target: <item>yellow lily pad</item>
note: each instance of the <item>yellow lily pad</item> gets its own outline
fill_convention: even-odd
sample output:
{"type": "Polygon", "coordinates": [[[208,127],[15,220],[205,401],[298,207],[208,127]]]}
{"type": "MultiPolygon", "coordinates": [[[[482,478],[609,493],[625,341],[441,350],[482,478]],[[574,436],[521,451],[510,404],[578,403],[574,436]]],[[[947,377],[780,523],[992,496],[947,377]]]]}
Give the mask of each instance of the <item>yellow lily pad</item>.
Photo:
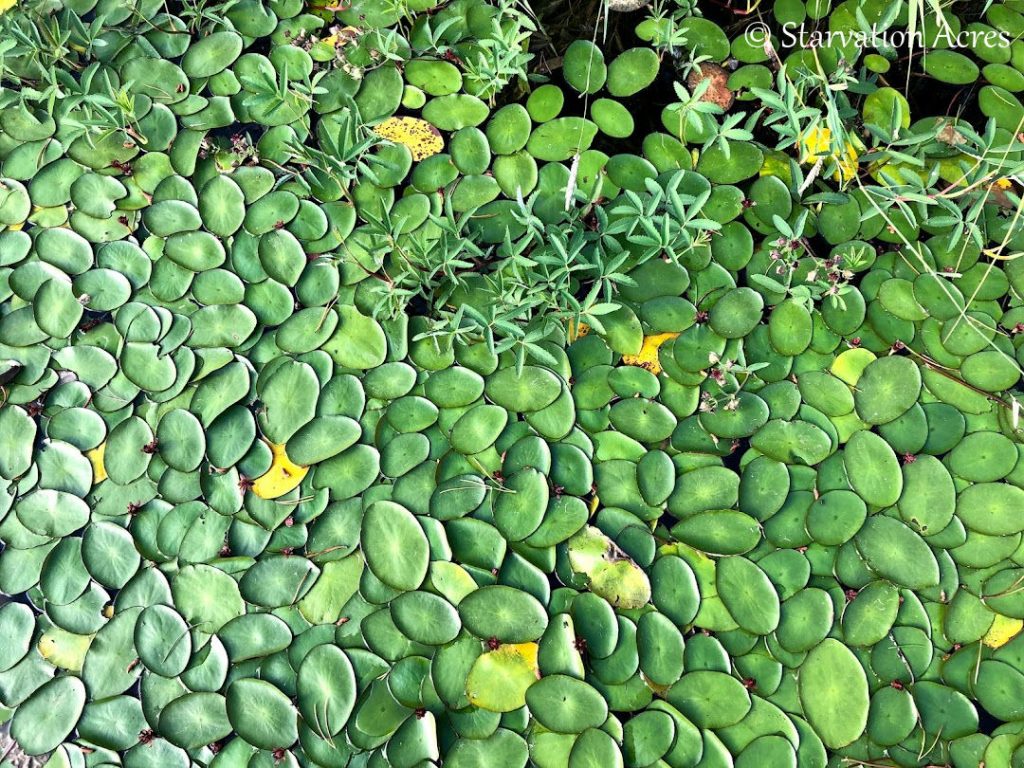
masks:
{"type": "Polygon", "coordinates": [[[482,709],[497,712],[511,712],[524,706],[526,690],[540,678],[538,662],[538,645],[534,643],[502,644],[496,649],[485,653],[476,658],[467,678],[466,691],[471,704],[482,709]]]}
{"type": "Polygon", "coordinates": [[[273,457],[272,463],[268,471],[255,480],[251,490],[258,496],[265,499],[275,499],[289,492],[299,485],[308,472],[308,467],[298,465],[291,461],[287,455],[283,444],[274,444],[270,444],[273,457]]]}
{"type": "Polygon", "coordinates": [[[998,648],[1004,645],[1020,633],[1021,629],[1024,628],[1024,621],[1017,619],[1008,617],[1001,614],[997,614],[991,627],[982,639],[983,643],[990,648],[998,648]]]}
{"type": "Polygon", "coordinates": [[[52,625],[40,638],[37,648],[41,656],[54,666],[74,672],[81,671],[86,654],[95,635],[81,635],[71,633],[52,625]]]}
{"type": "Polygon", "coordinates": [[[837,377],[852,387],[856,385],[867,365],[876,359],[876,355],[867,349],[859,348],[853,348],[840,353],[833,362],[830,370],[837,377]]]}
{"type": "Polygon", "coordinates": [[[591,328],[587,323],[581,322],[578,323],[571,319],[568,322],[568,330],[567,337],[570,344],[583,337],[589,334],[591,328]]]}
{"type": "Polygon", "coordinates": [[[85,454],[92,464],[93,470],[93,480],[94,484],[101,482],[107,478],[107,474],[104,463],[105,449],[106,443],[104,442],[97,447],[89,451],[85,454]]]}
{"type": "Polygon", "coordinates": [[[332,34],[320,41],[321,42],[334,48],[342,47],[346,45],[359,37],[361,31],[351,25],[337,30],[332,34]]]}
{"type": "Polygon", "coordinates": [[[759,176],[777,176],[789,184],[792,178],[789,162],[791,157],[784,152],[776,150],[770,150],[765,152],[763,164],[759,172],[759,176]]]}
{"type": "Polygon", "coordinates": [[[813,164],[821,160],[832,160],[836,161],[837,169],[834,178],[840,181],[850,181],[857,175],[859,154],[857,148],[852,141],[847,140],[841,150],[833,149],[831,130],[824,126],[817,126],[804,134],[801,138],[800,143],[801,153],[800,162],[804,164],[813,164]]]}
{"type": "Polygon", "coordinates": [[[613,561],[595,569],[590,574],[590,588],[592,592],[606,599],[614,607],[629,610],[635,610],[643,607],[651,600],[651,587],[649,579],[645,571],[629,559],[613,561]]]}
{"type": "Polygon", "coordinates": [[[662,344],[677,337],[678,333],[671,332],[645,336],[641,350],[637,355],[624,355],[621,360],[625,365],[641,367],[656,375],[662,373],[662,367],[659,360],[659,350],[662,344]]]}
{"type": "Polygon", "coordinates": [[[383,121],[373,129],[375,133],[383,138],[398,144],[402,144],[409,148],[415,161],[419,161],[443,151],[444,147],[444,141],[439,130],[426,120],[410,117],[392,117],[383,121]]]}

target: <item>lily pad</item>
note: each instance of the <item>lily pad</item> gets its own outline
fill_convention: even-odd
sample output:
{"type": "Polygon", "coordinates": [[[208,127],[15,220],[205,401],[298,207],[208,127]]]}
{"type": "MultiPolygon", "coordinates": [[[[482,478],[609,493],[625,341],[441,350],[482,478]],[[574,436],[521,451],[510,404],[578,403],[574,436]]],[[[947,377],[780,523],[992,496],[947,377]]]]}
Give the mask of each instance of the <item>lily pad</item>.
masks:
{"type": "Polygon", "coordinates": [[[865,731],[870,703],[867,677],[857,657],[837,640],[828,638],[810,652],[801,667],[798,681],[800,700],[809,722],[824,744],[833,749],[844,747],[858,739],[865,731]]]}

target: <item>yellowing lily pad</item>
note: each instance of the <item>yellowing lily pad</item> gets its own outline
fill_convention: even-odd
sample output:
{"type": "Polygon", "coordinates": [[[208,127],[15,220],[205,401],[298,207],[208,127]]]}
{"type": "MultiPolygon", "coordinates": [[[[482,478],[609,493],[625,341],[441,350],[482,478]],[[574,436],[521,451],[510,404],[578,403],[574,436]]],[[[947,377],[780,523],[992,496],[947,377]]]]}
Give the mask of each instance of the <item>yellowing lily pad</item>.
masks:
{"type": "Polygon", "coordinates": [[[645,336],[641,350],[637,355],[624,355],[622,361],[625,365],[641,367],[656,375],[662,373],[662,367],[659,360],[659,350],[662,344],[677,337],[680,333],[670,332],[645,336]]]}
{"type": "Polygon", "coordinates": [[[588,578],[591,591],[608,601],[615,607],[628,610],[641,608],[649,602],[651,595],[651,586],[647,574],[610,539],[596,528],[588,526],[571,538],[568,543],[569,562],[574,572],[583,574],[588,578]]]}
{"type": "Polygon", "coordinates": [[[615,607],[630,610],[640,609],[650,601],[651,593],[649,578],[645,572],[631,560],[623,559],[614,561],[595,570],[590,576],[590,587],[592,592],[604,598],[615,607]]]}
{"type": "Polygon", "coordinates": [[[251,490],[258,496],[265,499],[275,499],[296,488],[307,474],[308,468],[296,464],[290,460],[285,451],[285,446],[278,444],[270,444],[273,457],[272,463],[268,471],[256,479],[251,490]]]}
{"type": "Polygon", "coordinates": [[[538,646],[535,642],[514,644],[505,644],[492,651],[480,655],[474,663],[467,678],[466,691],[471,704],[482,709],[498,712],[510,712],[524,706],[526,690],[540,678],[538,663],[538,646]]]}
{"type": "Polygon", "coordinates": [[[101,482],[108,477],[104,463],[106,443],[104,442],[94,449],[90,450],[86,454],[92,464],[93,470],[93,480],[94,484],[101,482]]]}
{"type": "Polygon", "coordinates": [[[439,130],[429,122],[420,118],[406,117],[392,117],[385,120],[375,127],[374,132],[383,138],[398,144],[402,144],[409,148],[412,154],[413,160],[418,161],[439,153],[444,149],[444,141],[439,130]]]}
{"type": "Polygon", "coordinates": [[[53,626],[44,633],[37,644],[37,648],[41,656],[54,666],[74,672],[81,671],[85,657],[95,635],[83,635],[75,634],[53,626]]]}
{"type": "Polygon", "coordinates": [[[342,47],[346,45],[359,37],[360,31],[356,28],[351,26],[347,26],[340,29],[322,40],[320,42],[335,48],[342,47]]]}
{"type": "Polygon", "coordinates": [[[1004,645],[1019,634],[1024,627],[1024,621],[1015,618],[1011,618],[1001,614],[996,614],[995,619],[991,627],[982,639],[983,643],[990,648],[998,648],[1004,645]]]}
{"type": "Polygon", "coordinates": [[[789,156],[784,152],[776,150],[770,150],[765,152],[764,162],[759,172],[759,176],[776,176],[787,182],[787,185],[791,180],[791,173],[789,165],[789,156]]]}
{"type": "Polygon", "coordinates": [[[591,329],[587,323],[574,321],[570,319],[568,323],[568,342],[572,343],[588,334],[591,329]]]}
{"type": "Polygon", "coordinates": [[[831,367],[831,372],[840,379],[851,386],[856,386],[865,368],[876,359],[876,355],[867,349],[855,348],[846,351],[837,356],[831,367]]]}
{"type": "Polygon", "coordinates": [[[823,126],[817,126],[804,134],[801,138],[800,144],[801,152],[800,162],[804,164],[813,164],[822,161],[834,160],[837,166],[834,176],[835,180],[847,181],[851,180],[857,175],[859,154],[852,141],[847,140],[841,150],[833,147],[831,130],[823,126]]]}

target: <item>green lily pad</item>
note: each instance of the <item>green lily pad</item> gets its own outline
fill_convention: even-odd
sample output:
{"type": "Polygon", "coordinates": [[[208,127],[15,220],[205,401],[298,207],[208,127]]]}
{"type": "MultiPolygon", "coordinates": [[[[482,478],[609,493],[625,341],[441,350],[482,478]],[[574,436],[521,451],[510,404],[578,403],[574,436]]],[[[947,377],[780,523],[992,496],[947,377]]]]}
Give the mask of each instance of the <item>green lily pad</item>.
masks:
{"type": "Polygon", "coordinates": [[[226,714],[231,726],[238,735],[254,747],[271,750],[289,747],[298,739],[297,711],[286,695],[269,681],[251,678],[240,678],[229,684],[226,693],[226,714]]]}
{"type": "Polygon", "coordinates": [[[608,67],[608,76],[607,87],[612,96],[621,97],[631,96],[641,91],[653,82],[657,76],[660,65],[660,61],[656,53],[649,47],[635,47],[627,50],[617,56],[608,67]]]}
{"type": "Polygon", "coordinates": [[[297,686],[299,708],[306,723],[314,732],[327,739],[340,733],[345,726],[352,712],[356,698],[356,680],[351,662],[342,650],[332,645],[322,645],[312,650],[303,660],[298,672],[297,686]]]}
{"type": "Polygon", "coordinates": [[[607,78],[608,71],[603,54],[598,46],[591,42],[584,40],[576,40],[567,48],[563,58],[563,72],[567,83],[578,92],[590,94],[598,92],[604,85],[607,78]]]}
{"type": "Polygon", "coordinates": [[[695,725],[701,728],[723,728],[734,725],[742,720],[751,709],[751,696],[739,680],[721,671],[698,669],[687,673],[666,692],[665,698],[695,725]]]}
{"type": "Polygon", "coordinates": [[[539,161],[565,161],[589,148],[595,137],[598,129],[597,125],[589,120],[577,117],[560,117],[541,124],[534,129],[527,144],[527,151],[539,161]]]}
{"type": "Polygon", "coordinates": [[[536,366],[524,366],[520,373],[513,367],[503,368],[486,379],[485,394],[496,404],[510,411],[519,412],[531,412],[538,411],[552,404],[562,391],[562,385],[557,375],[547,369],[536,366]]]}
{"type": "Polygon", "coordinates": [[[613,737],[604,731],[597,728],[591,728],[584,731],[573,743],[568,759],[568,765],[572,768],[621,768],[624,764],[623,757],[618,745],[613,737]]]}
{"type": "Polygon", "coordinates": [[[175,677],[184,671],[191,657],[192,651],[192,644],[188,626],[179,614],[168,606],[156,605],[145,608],[135,625],[135,642],[140,654],[140,658],[147,668],[166,677],[175,677]]]}
{"type": "Polygon", "coordinates": [[[302,598],[314,584],[319,574],[319,568],[308,560],[281,555],[263,557],[246,572],[238,584],[243,598],[251,603],[269,608],[280,608],[294,603],[302,598]]]}
{"type": "Polygon", "coordinates": [[[900,517],[922,535],[933,535],[944,529],[952,519],[956,504],[956,498],[954,480],[941,462],[933,456],[919,456],[912,462],[903,466],[904,487],[898,502],[900,517]]]}
{"type": "Polygon", "coordinates": [[[510,541],[518,541],[524,539],[537,530],[543,520],[549,499],[548,479],[540,472],[532,468],[526,468],[511,476],[505,484],[505,492],[501,493],[493,505],[494,522],[499,531],[510,541]]]}
{"type": "Polygon", "coordinates": [[[870,702],[867,677],[857,657],[837,640],[828,638],[810,652],[801,667],[798,682],[801,704],[810,724],[826,746],[836,749],[846,746],[860,737],[866,729],[870,702]]]}
{"type": "Polygon", "coordinates": [[[162,709],[159,719],[159,733],[171,743],[184,749],[195,749],[217,742],[232,733],[232,726],[228,718],[225,699],[220,693],[207,692],[186,693],[170,702],[162,709]]]}
{"type": "Polygon", "coordinates": [[[89,517],[89,508],[85,501],[69,493],[48,489],[40,489],[26,495],[16,503],[14,511],[23,525],[32,532],[50,538],[57,538],[67,536],[85,525],[89,517]]]}
{"type": "Polygon", "coordinates": [[[603,723],[608,714],[607,703],[596,689],[581,680],[565,675],[548,675],[535,683],[526,691],[526,701],[532,713],[545,728],[560,733],[581,733],[587,729],[597,727],[603,723]]]}
{"type": "Polygon", "coordinates": [[[210,77],[219,73],[228,67],[241,53],[243,46],[243,40],[238,34],[228,31],[223,31],[208,35],[191,45],[182,60],[182,68],[189,78],[201,78],[210,77]]]}
{"type": "Polygon", "coordinates": [[[59,746],[73,731],[82,713],[86,700],[86,689],[82,681],[75,677],[62,675],[44,684],[29,697],[17,710],[11,723],[11,736],[27,755],[45,755],[59,746]]]}
{"type": "Polygon", "coordinates": [[[875,515],[869,518],[854,539],[857,549],[870,569],[882,577],[912,589],[922,589],[937,585],[940,577],[939,567],[935,557],[925,541],[905,524],[893,518],[875,515]]]}
{"type": "Polygon", "coordinates": [[[495,637],[503,643],[523,643],[537,640],[543,632],[548,620],[547,614],[540,602],[528,593],[508,586],[495,585],[483,587],[467,595],[459,604],[459,613],[466,628],[480,639],[495,637]]]}
{"type": "Polygon", "coordinates": [[[648,765],[660,760],[671,748],[675,740],[675,721],[666,713],[655,710],[648,710],[628,720],[623,729],[623,748],[625,761],[631,765],[648,765]]]}
{"type": "Polygon", "coordinates": [[[35,626],[35,619],[28,607],[18,603],[8,603],[0,608],[0,627],[4,632],[4,636],[9,639],[0,650],[0,671],[6,672],[25,657],[29,650],[35,626]]]}
{"type": "Polygon", "coordinates": [[[399,630],[413,641],[434,646],[443,645],[455,639],[461,629],[461,621],[455,607],[442,597],[423,591],[415,591],[399,595],[390,605],[391,616],[399,630]]]}
{"type": "Polygon", "coordinates": [[[0,476],[7,480],[12,480],[28,470],[32,461],[32,445],[36,432],[36,424],[22,408],[14,406],[0,409],[0,476]]]}
{"type": "Polygon", "coordinates": [[[409,591],[419,587],[427,573],[429,553],[428,540],[416,518],[404,507],[389,501],[379,501],[368,507],[363,517],[361,543],[368,566],[380,580],[398,590],[409,591]]]}
{"type": "Polygon", "coordinates": [[[856,385],[855,392],[855,399],[858,416],[868,424],[886,424],[898,418],[916,402],[921,388],[921,377],[919,367],[907,357],[895,356],[877,358],[865,367],[856,385]]]}
{"type": "Polygon", "coordinates": [[[225,572],[207,564],[193,564],[185,567],[176,573],[171,582],[175,605],[189,624],[207,633],[214,633],[229,621],[245,612],[245,607],[236,582],[225,572]]]}
{"type": "Polygon", "coordinates": [[[386,358],[387,344],[385,333],[379,323],[372,318],[363,315],[354,307],[342,306],[338,308],[340,319],[337,331],[322,347],[338,364],[347,368],[362,369],[370,369],[381,365],[386,358]]]}
{"type": "Polygon", "coordinates": [[[899,498],[903,488],[903,478],[897,458],[891,447],[880,436],[868,431],[863,430],[855,432],[849,440],[843,453],[844,465],[854,491],[868,504],[879,507],[886,507],[895,504],[899,498]]]}
{"type": "Polygon", "coordinates": [[[1018,511],[1024,499],[1024,490],[1006,483],[977,483],[962,490],[956,500],[956,515],[969,529],[990,535],[1007,535],[1019,533],[1024,527],[1019,519],[1018,511]]]}
{"type": "Polygon", "coordinates": [[[774,587],[761,569],[757,565],[742,557],[727,557],[718,561],[716,569],[716,589],[728,610],[742,628],[754,634],[767,634],[775,630],[780,621],[780,606],[778,597],[774,587]]]}
{"type": "Polygon", "coordinates": [[[72,285],[70,281],[58,279],[51,279],[44,283],[35,294],[33,306],[36,322],[41,330],[56,338],[67,338],[77,326],[85,309],[72,290],[72,285]]]}

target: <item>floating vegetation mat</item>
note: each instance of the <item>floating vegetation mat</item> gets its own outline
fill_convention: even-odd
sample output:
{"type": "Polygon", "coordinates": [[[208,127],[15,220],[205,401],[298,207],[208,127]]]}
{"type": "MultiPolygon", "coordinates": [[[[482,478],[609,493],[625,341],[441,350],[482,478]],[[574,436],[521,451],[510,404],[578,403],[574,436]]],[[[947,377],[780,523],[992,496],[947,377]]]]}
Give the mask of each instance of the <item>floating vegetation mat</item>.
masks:
{"type": "Polygon", "coordinates": [[[1024,766],[1024,438],[1020,417],[1024,294],[1024,0],[680,0],[587,2],[500,0],[0,0],[0,680],[1,764],[55,768],[883,768],[1024,766]]]}

